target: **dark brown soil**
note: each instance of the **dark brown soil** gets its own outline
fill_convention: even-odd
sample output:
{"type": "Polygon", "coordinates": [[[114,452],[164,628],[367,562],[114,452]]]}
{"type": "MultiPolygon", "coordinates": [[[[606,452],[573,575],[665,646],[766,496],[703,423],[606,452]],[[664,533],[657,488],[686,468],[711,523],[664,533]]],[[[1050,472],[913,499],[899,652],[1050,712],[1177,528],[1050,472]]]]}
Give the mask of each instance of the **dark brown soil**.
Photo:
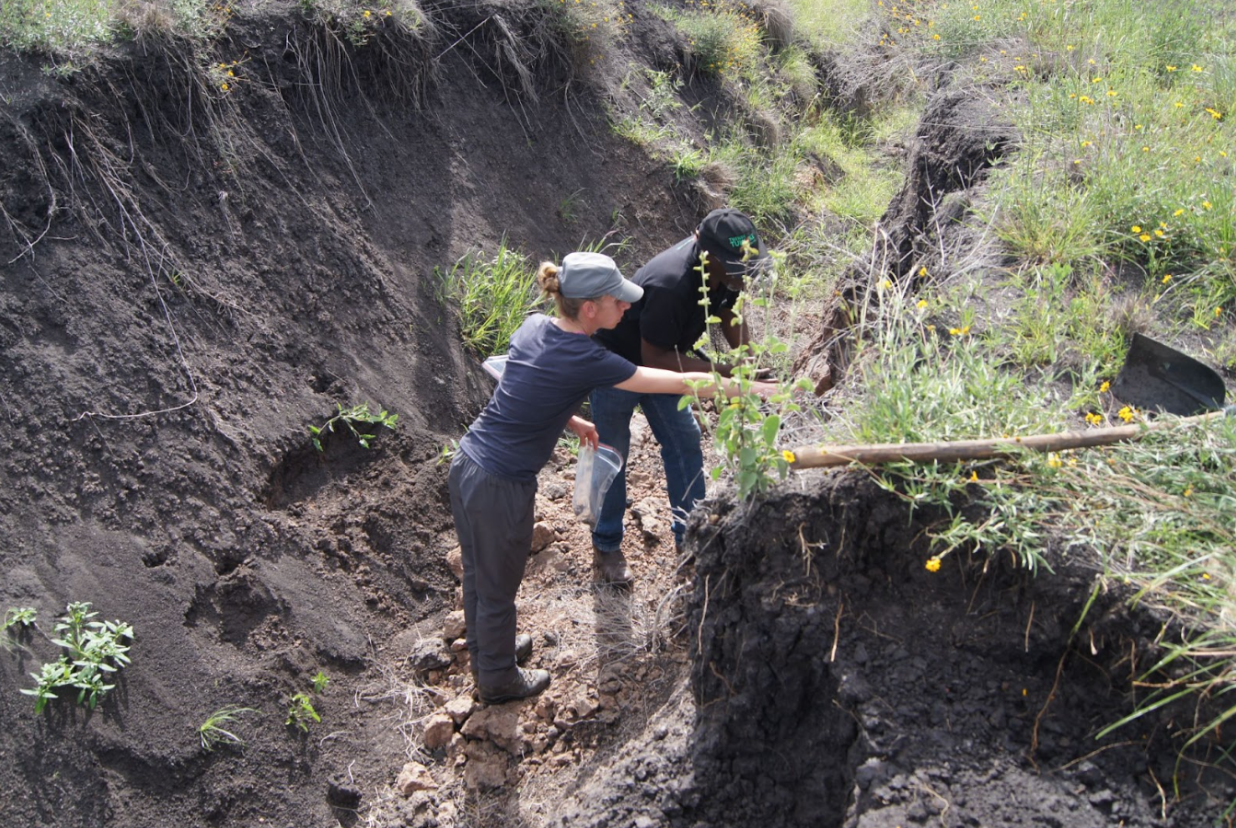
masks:
{"type": "MultiPolygon", "coordinates": [[[[158,38],[125,45],[78,73],[56,80],[35,57],[0,54],[0,408],[7,426],[0,466],[0,608],[37,607],[36,628],[7,633],[0,655],[0,823],[3,827],[404,825],[1202,825],[1216,821],[1232,791],[1186,762],[1176,794],[1174,708],[1098,743],[1093,733],[1131,709],[1127,681],[1160,624],[1107,595],[1073,634],[1093,581],[1084,561],[1057,560],[1057,576],[1038,578],[967,560],[932,577],[922,569],[921,535],[897,501],[849,476],[803,479],[757,508],[717,500],[698,513],[685,568],[670,553],[655,443],[637,440],[628,551],[641,581],[631,594],[591,586],[587,530],[570,517],[571,458],[565,452],[542,477],[541,513],[553,536],[533,560],[520,601],[521,627],[537,634],[534,663],[552,669],[555,683],[542,703],[511,706],[490,732],[468,730],[470,679],[442,633],[458,600],[441,451],[475,416],[490,387],[438,297],[434,273],[475,248],[493,253],[501,238],[539,260],[614,232],[628,268],[690,231],[705,197],[676,186],[666,166],[611,133],[600,97],[610,65],[587,71],[559,41],[534,3],[426,7],[434,30],[421,36],[384,28],[362,49],[291,11],[231,19],[216,53],[158,38]],[[72,600],[134,625],[133,663],[94,712],[60,699],[35,715],[29,674],[55,655],[53,619],[72,600]],[[361,401],[399,413],[401,422],[366,449],[339,432],[315,452],[307,428],[361,401]],[[234,724],[245,745],[202,750],[196,727],[227,704],[253,708],[234,724]],[[331,678],[307,732],[285,724],[291,695],[308,691],[319,670],[331,678]],[[461,709],[459,731],[437,748],[426,741],[434,717],[461,709]],[[433,781],[415,794],[396,777],[413,760],[433,781]],[[233,66],[228,92],[199,68],[233,66]]],[[[674,34],[639,2],[622,58],[666,68],[681,56],[674,34]]],[[[724,113],[718,90],[698,79],[683,94],[724,113]]]]}

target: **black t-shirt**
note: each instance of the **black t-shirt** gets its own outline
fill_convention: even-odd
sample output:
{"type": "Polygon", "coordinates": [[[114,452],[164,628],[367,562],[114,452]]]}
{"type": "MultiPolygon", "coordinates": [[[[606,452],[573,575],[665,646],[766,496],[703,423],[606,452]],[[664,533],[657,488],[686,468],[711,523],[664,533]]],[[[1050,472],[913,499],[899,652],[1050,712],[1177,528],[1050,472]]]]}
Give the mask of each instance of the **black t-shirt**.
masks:
{"type": "Polygon", "coordinates": [[[592,337],[605,347],[637,365],[643,365],[641,339],[663,349],[674,349],[684,354],[690,351],[706,328],[706,317],[734,306],[739,293],[724,286],[711,292],[707,309],[700,304],[702,276],[698,269],[700,251],[693,236],[660,253],[639,269],[631,280],[645,289],[643,297],[627,310],[619,324],[614,329],[597,331],[592,337]]]}

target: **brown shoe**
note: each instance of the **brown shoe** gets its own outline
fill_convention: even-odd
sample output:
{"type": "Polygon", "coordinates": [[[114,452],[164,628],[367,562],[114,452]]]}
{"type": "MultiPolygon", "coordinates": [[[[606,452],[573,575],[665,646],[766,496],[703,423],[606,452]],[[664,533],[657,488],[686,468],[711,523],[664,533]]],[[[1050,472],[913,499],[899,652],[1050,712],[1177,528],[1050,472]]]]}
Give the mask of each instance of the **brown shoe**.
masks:
{"type": "Polygon", "coordinates": [[[610,552],[604,552],[594,548],[594,565],[596,572],[596,580],[600,583],[623,587],[629,587],[634,580],[624,555],[621,550],[610,552]]]}
{"type": "Polygon", "coordinates": [[[517,667],[517,674],[514,678],[500,685],[486,687],[482,685],[478,688],[481,701],[490,706],[528,698],[541,694],[549,686],[551,677],[547,670],[527,670],[517,667]]]}

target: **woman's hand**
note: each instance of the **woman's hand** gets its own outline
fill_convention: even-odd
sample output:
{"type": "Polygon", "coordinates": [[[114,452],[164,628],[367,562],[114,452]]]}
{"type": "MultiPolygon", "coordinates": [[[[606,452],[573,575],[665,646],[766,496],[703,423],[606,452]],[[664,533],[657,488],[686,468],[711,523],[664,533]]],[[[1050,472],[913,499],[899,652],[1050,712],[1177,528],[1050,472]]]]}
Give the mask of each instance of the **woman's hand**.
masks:
{"type": "Polygon", "coordinates": [[[575,415],[568,421],[567,426],[571,431],[577,435],[581,442],[587,442],[593,450],[597,450],[599,443],[599,435],[593,423],[575,415]]]}

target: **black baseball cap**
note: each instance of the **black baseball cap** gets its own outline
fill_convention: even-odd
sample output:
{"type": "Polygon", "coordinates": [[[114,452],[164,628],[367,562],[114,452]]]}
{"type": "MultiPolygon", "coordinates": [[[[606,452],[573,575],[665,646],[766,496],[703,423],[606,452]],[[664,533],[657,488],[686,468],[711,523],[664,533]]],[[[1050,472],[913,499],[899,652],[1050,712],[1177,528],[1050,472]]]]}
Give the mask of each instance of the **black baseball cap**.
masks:
{"type": "Polygon", "coordinates": [[[738,210],[731,208],[722,208],[710,212],[697,227],[697,234],[699,245],[712,256],[720,260],[728,275],[744,277],[760,273],[769,266],[771,258],[750,218],[738,210]]]}

